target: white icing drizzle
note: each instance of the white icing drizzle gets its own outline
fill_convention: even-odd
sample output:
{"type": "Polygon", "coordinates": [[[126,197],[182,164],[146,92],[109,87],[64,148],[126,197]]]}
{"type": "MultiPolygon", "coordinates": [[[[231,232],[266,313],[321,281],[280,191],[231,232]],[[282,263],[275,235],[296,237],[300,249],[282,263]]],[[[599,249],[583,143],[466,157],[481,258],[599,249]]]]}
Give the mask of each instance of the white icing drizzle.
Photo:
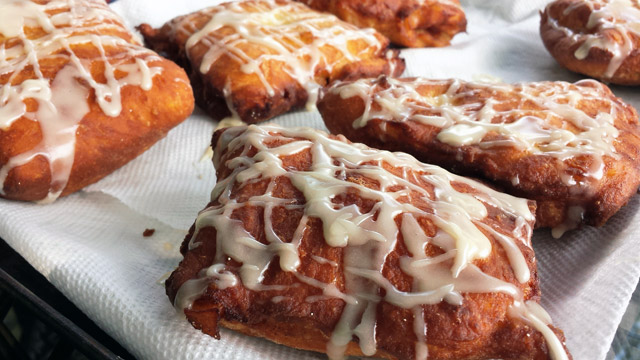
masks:
{"type": "Polygon", "coordinates": [[[578,9],[587,6],[591,12],[586,26],[590,33],[580,33],[559,24],[557,19],[549,19],[549,24],[554,28],[563,32],[572,39],[572,43],[582,43],[575,51],[574,56],[579,60],[584,60],[592,48],[599,48],[610,52],[612,56],[604,76],[611,79],[622,64],[635,48],[634,43],[640,36],[640,5],[637,0],[591,0],[577,2],[565,9],[563,15],[567,16],[578,9]],[[612,32],[618,35],[612,37],[612,32]]]}
{"type": "Polygon", "coordinates": [[[152,78],[162,70],[158,67],[152,67],[150,63],[160,59],[157,55],[141,46],[133,37],[129,39],[109,34],[126,32],[126,28],[120,18],[102,0],[53,0],[41,5],[27,0],[5,0],[0,5],[0,35],[6,38],[0,46],[0,76],[7,76],[6,82],[0,85],[0,131],[8,131],[16,120],[23,118],[38,122],[42,133],[42,141],[34,148],[13,157],[0,168],[0,195],[4,195],[3,189],[6,178],[13,168],[26,164],[38,156],[44,156],[49,162],[51,173],[51,183],[48,195],[42,202],[52,202],[63,192],[69,178],[75,155],[76,130],[84,117],[90,111],[88,101],[90,95],[95,94],[97,103],[105,114],[112,117],[118,116],[122,110],[121,91],[127,85],[138,86],[147,91],[152,87],[152,78]],[[100,53],[99,57],[91,58],[76,53],[75,47],[91,43],[100,53]],[[49,77],[40,65],[62,60],[65,64],[53,77],[49,77]],[[92,64],[103,63],[105,83],[93,79],[90,71],[92,64]],[[26,99],[34,99],[38,105],[36,111],[27,111],[26,99]],[[40,28],[44,33],[37,35],[27,35],[26,28],[40,28]],[[32,68],[33,78],[18,83],[18,79],[32,68]],[[121,51],[111,51],[115,46],[121,51]]]}
{"type": "MultiPolygon", "coordinates": [[[[194,30],[188,22],[176,23],[177,27],[172,31],[185,34],[189,37],[186,43],[186,54],[191,57],[191,49],[198,44],[205,44],[209,49],[200,61],[199,71],[204,74],[208,73],[214,63],[224,55],[239,63],[243,72],[257,76],[270,96],[285,89],[274,89],[269,80],[271,76],[267,71],[269,63],[284,63],[283,71],[300,84],[308,94],[307,110],[315,109],[318,92],[322,85],[317,82],[315,77],[319,72],[326,71],[330,73],[334,67],[343,65],[347,62],[358,61],[363,54],[382,51],[385,45],[376,37],[374,29],[359,29],[354,26],[341,21],[333,15],[316,12],[299,3],[281,0],[252,0],[230,2],[206,9],[200,11],[211,16],[211,20],[202,28],[194,30]],[[369,45],[359,53],[354,53],[350,48],[352,41],[364,41],[369,45]],[[332,62],[323,52],[329,49],[342,55],[332,62]],[[233,33],[224,36],[223,28],[233,28],[233,33]]],[[[231,114],[237,117],[231,98],[233,86],[229,85],[225,88],[224,95],[231,114]]]]}
{"type": "MultiPolygon", "coordinates": [[[[507,84],[466,82],[461,80],[396,79],[384,77],[377,80],[363,79],[353,82],[336,84],[328,91],[344,98],[359,96],[365,101],[365,111],[353,124],[354,128],[364,127],[371,119],[394,121],[415,121],[441,129],[437,137],[439,141],[453,146],[478,145],[485,150],[493,147],[510,146],[536,154],[543,154],[565,160],[580,155],[591,155],[597,160],[593,170],[586,175],[599,179],[602,175],[602,156],[619,157],[613,143],[619,133],[613,122],[621,106],[606,98],[602,84],[592,80],[584,80],[574,84],[559,82],[527,83],[511,85],[507,84]],[[594,118],[577,108],[580,102],[600,101],[609,104],[609,111],[600,111],[594,118]],[[503,102],[493,99],[498,94],[511,101],[517,99],[516,105],[505,107],[503,102]],[[435,90],[435,95],[422,95],[421,88],[447,89],[443,91],[435,90]],[[491,132],[500,135],[505,139],[488,141],[484,137],[491,132]],[[534,104],[537,109],[528,111],[517,108],[524,103],[534,104]],[[551,125],[559,120],[562,125],[551,125]]],[[[575,180],[567,178],[567,182],[575,180]]]]}
{"type": "MultiPolygon", "coordinates": [[[[562,82],[528,83],[514,85],[475,83],[458,80],[436,80],[418,79],[404,80],[384,78],[384,86],[377,86],[378,80],[361,80],[351,83],[336,84],[330,91],[344,98],[359,96],[365,101],[365,112],[353,124],[354,128],[364,127],[372,118],[393,121],[414,121],[441,128],[437,140],[453,146],[477,145],[484,149],[495,147],[511,146],[535,154],[553,156],[563,161],[581,155],[592,155],[595,161],[592,169],[583,175],[599,180],[603,174],[603,156],[619,157],[614,146],[614,141],[619,132],[613,123],[620,106],[607,98],[600,83],[590,80],[585,80],[572,84],[562,82]],[[594,118],[576,107],[580,102],[602,101],[609,105],[609,110],[599,112],[594,118]],[[433,96],[422,95],[418,90],[423,87],[443,87],[448,90],[433,96]],[[506,108],[502,102],[491,98],[500,94],[511,101],[517,97],[517,103],[506,108]],[[527,111],[517,108],[524,103],[534,104],[538,110],[527,111]],[[500,135],[504,139],[487,141],[484,137],[491,132],[500,135]],[[552,125],[560,121],[560,125],[552,125]]],[[[569,185],[575,185],[577,181],[567,174],[564,180],[569,185]]]]}
{"type": "Polygon", "coordinates": [[[529,280],[529,268],[517,245],[530,247],[531,222],[534,218],[527,201],[498,192],[471,180],[454,175],[438,167],[421,163],[409,155],[376,150],[362,145],[329,138],[326,134],[313,129],[253,126],[228,128],[219,138],[214,153],[214,165],[219,168],[224,165],[232,174],[219,180],[212,192],[212,204],[198,215],[194,234],[189,243],[190,250],[200,245],[196,240],[200,229],[213,226],[217,232],[214,265],[218,272],[203,270],[197,278],[186,281],[176,295],[175,306],[181,312],[204,292],[207,283],[228,284],[219,274],[219,266],[232,259],[242,265],[233,270],[247,289],[264,291],[263,274],[275,256],[279,256],[281,269],[295,274],[300,281],[323,290],[323,295],[306,301],[338,298],[346,301],[343,314],[332,334],[327,350],[331,359],[342,358],[346,345],[356,336],[363,354],[374,355],[377,349],[375,335],[377,305],[383,300],[400,308],[413,309],[417,357],[425,359],[429,353],[426,344],[427,330],[423,315],[423,305],[445,302],[462,305],[464,293],[505,293],[515,300],[510,312],[543,333],[555,359],[567,359],[562,345],[544,321],[535,321],[532,306],[525,303],[521,290],[512,284],[483,273],[473,262],[491,255],[492,247],[486,233],[492,234],[506,251],[516,278],[523,283],[529,280]],[[322,220],[325,240],[330,247],[344,247],[343,259],[346,289],[305,277],[297,272],[300,261],[298,248],[310,217],[322,220]],[[401,291],[381,274],[388,255],[394,250],[400,234],[410,254],[400,258],[400,269],[414,279],[411,291],[401,291]],[[271,216],[274,207],[303,210],[304,214],[292,239],[281,239],[274,231],[271,216]],[[244,228],[242,222],[231,217],[233,211],[249,205],[263,208],[266,243],[261,243],[244,228]],[[482,221],[487,218],[487,204],[498,208],[515,221],[515,228],[509,234],[482,221]],[[305,202],[273,196],[273,192],[277,177],[286,177],[304,196],[305,202]],[[285,169],[280,156],[297,154],[303,151],[311,151],[312,164],[309,170],[285,169]],[[232,195],[232,189],[254,182],[269,180],[265,193],[240,201],[232,195]],[[349,191],[374,203],[370,210],[331,201],[349,191]],[[418,223],[422,218],[430,220],[437,228],[437,235],[429,237],[418,223]],[[350,176],[367,178],[380,185],[369,187],[349,181],[350,176]],[[442,254],[435,256],[425,255],[428,243],[441,249],[442,254]],[[474,189],[473,194],[456,191],[452,183],[463,184],[474,189]],[[383,168],[386,163],[402,173],[398,175],[383,168]],[[230,153],[239,154],[231,159],[224,156],[230,153]],[[379,289],[385,289],[385,296],[381,298],[379,289]],[[279,146],[269,145],[279,140],[279,146]]]}
{"type": "MultiPolygon", "coordinates": [[[[616,116],[624,111],[621,104],[614,101],[601,83],[593,80],[583,80],[574,84],[563,82],[548,82],[515,84],[466,82],[459,80],[397,79],[382,77],[376,80],[364,79],[353,82],[338,83],[327,91],[345,98],[358,97],[364,100],[365,108],[362,115],[352,123],[354,128],[364,127],[373,119],[397,122],[414,121],[440,129],[436,140],[455,147],[476,146],[484,150],[499,147],[509,146],[536,156],[549,156],[564,162],[578,156],[590,156],[593,160],[589,169],[584,169],[577,177],[574,168],[559,168],[561,180],[569,187],[572,195],[578,197],[592,196],[589,185],[603,178],[605,168],[604,157],[620,158],[613,144],[620,133],[614,124],[616,116]],[[592,116],[579,109],[579,105],[597,102],[602,110],[592,116]]],[[[555,237],[583,222],[581,216],[567,216],[566,222],[553,232],[555,237]]],[[[520,186],[520,178],[510,179],[514,187],[520,186]]]]}
{"type": "Polygon", "coordinates": [[[585,207],[575,205],[568,208],[566,217],[565,221],[561,224],[553,228],[551,232],[552,236],[557,239],[563,236],[565,232],[577,228],[583,221],[584,216],[585,212],[585,207]]]}
{"type": "Polygon", "coordinates": [[[321,264],[328,264],[332,266],[337,268],[340,265],[334,261],[318,256],[314,255],[311,256],[313,260],[321,264]]]}

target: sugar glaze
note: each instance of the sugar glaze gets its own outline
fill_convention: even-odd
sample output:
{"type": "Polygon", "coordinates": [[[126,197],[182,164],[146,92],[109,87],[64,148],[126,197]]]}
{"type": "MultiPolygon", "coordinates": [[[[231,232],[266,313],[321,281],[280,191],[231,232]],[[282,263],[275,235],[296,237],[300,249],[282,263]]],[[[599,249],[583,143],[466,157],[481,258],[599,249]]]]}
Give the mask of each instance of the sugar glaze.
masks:
{"type": "MultiPolygon", "coordinates": [[[[269,96],[284,89],[274,89],[270,82],[269,64],[277,64],[307,92],[308,98],[306,106],[309,110],[314,109],[321,84],[315,78],[320,73],[330,73],[337,66],[343,66],[346,61],[353,62],[358,61],[362,55],[372,52],[376,53],[384,50],[384,45],[373,29],[359,29],[352,25],[343,22],[333,15],[316,12],[297,2],[278,0],[232,1],[200,11],[212,17],[202,29],[194,30],[188,22],[174,22],[173,32],[187,34],[186,53],[194,63],[192,49],[198,45],[204,45],[209,49],[202,58],[196,61],[202,74],[207,74],[215,62],[224,56],[241,65],[241,72],[257,76],[269,96]],[[350,49],[353,41],[364,41],[368,45],[356,54],[350,49]],[[322,51],[338,52],[340,56],[331,61],[322,51]],[[230,28],[234,31],[225,36],[225,28],[230,28]]],[[[224,93],[227,105],[233,117],[238,118],[232,99],[234,84],[227,83],[224,93]]]]}
{"type": "MultiPolygon", "coordinates": [[[[561,179],[574,195],[591,196],[589,184],[603,178],[605,166],[604,157],[620,158],[614,145],[619,132],[614,123],[615,118],[624,111],[621,104],[611,100],[609,92],[602,83],[592,80],[585,80],[572,84],[564,82],[544,82],[515,84],[472,82],[459,80],[397,79],[382,77],[376,80],[361,80],[336,84],[327,91],[343,98],[360,97],[364,103],[364,112],[353,123],[354,129],[364,127],[373,119],[395,122],[413,121],[438,129],[437,141],[456,147],[476,146],[483,150],[508,147],[537,156],[558,158],[561,179]],[[563,162],[579,156],[589,156],[593,160],[589,168],[583,169],[578,176],[563,162]],[[596,102],[602,110],[594,114],[587,114],[580,106],[596,102]]],[[[554,236],[559,237],[566,231],[574,228],[581,222],[584,210],[581,206],[579,215],[574,208],[574,216],[567,218],[567,222],[554,230],[554,236]]],[[[521,183],[517,177],[510,180],[515,188],[521,183]]]]}
{"type": "Polygon", "coordinates": [[[399,307],[412,310],[415,316],[416,354],[418,359],[427,359],[428,351],[425,343],[428,331],[422,317],[422,305],[446,302],[459,306],[464,300],[462,293],[504,293],[515,299],[509,311],[510,316],[520,318],[543,334],[554,359],[568,359],[562,344],[548,326],[550,318],[537,304],[525,301],[521,290],[512,284],[483,273],[472,261],[488,257],[493,246],[484,233],[490,233],[505,250],[517,280],[523,284],[530,280],[530,272],[519,246],[530,247],[531,224],[533,219],[527,200],[516,198],[493,190],[474,181],[454,175],[438,167],[420,163],[409,155],[382,151],[329,138],[325,133],[306,128],[282,128],[278,126],[229,127],[221,136],[214,151],[214,165],[228,167],[233,173],[219,180],[210,197],[217,202],[204,210],[197,217],[195,232],[189,243],[190,250],[201,245],[196,240],[200,228],[213,227],[217,230],[216,255],[213,265],[201,271],[198,278],[186,281],[176,294],[175,305],[180,312],[186,309],[213,283],[219,290],[242,283],[248,289],[259,291],[268,289],[261,282],[265,271],[275,256],[279,256],[281,270],[294,273],[300,281],[323,290],[323,296],[342,299],[346,305],[326,350],[332,359],[342,359],[346,345],[356,336],[364,354],[373,355],[376,351],[375,326],[377,304],[383,300],[399,307]],[[345,290],[297,274],[300,259],[297,250],[310,217],[322,219],[325,240],[330,247],[344,247],[345,290]],[[413,277],[414,283],[410,291],[401,291],[382,275],[382,268],[389,253],[393,251],[400,233],[410,254],[401,258],[400,265],[403,272],[413,277]],[[304,210],[303,218],[289,243],[277,236],[271,223],[271,212],[277,206],[304,210]],[[244,228],[242,222],[231,218],[233,211],[249,205],[263,207],[267,244],[261,243],[244,228]],[[304,205],[272,195],[277,177],[286,177],[305,197],[304,205]],[[270,181],[265,193],[239,202],[231,195],[234,187],[266,179],[270,181]],[[311,169],[304,171],[285,170],[279,155],[291,155],[310,150],[312,158],[311,169]],[[506,232],[483,222],[487,215],[487,205],[498,208],[514,219],[514,228],[506,232]],[[348,191],[356,191],[361,197],[376,202],[367,213],[358,207],[335,204],[332,199],[348,191]],[[362,176],[379,183],[379,190],[348,181],[347,175],[362,176]],[[433,222],[438,229],[434,237],[427,236],[418,222],[423,217],[433,222]],[[428,243],[443,249],[441,255],[430,257],[424,252],[428,243]],[[459,192],[453,186],[454,181],[474,188],[473,194],[459,192]],[[242,265],[232,272],[224,265],[229,257],[242,265]],[[384,164],[402,169],[401,177],[385,169],[384,164]],[[408,196],[427,202],[427,207],[414,206],[408,196]],[[236,158],[224,158],[224,153],[239,153],[236,158]],[[269,147],[274,140],[282,140],[283,145],[269,147]],[[422,183],[434,186],[433,193],[429,192],[422,183]],[[377,289],[384,289],[386,294],[382,299],[377,289]],[[402,220],[398,227],[397,216],[402,220]]]}
{"type": "Polygon", "coordinates": [[[163,70],[159,67],[155,67],[150,63],[160,59],[156,54],[146,49],[128,32],[121,19],[102,0],[52,0],[42,4],[27,0],[9,0],[0,3],[0,35],[6,38],[0,46],[0,78],[7,79],[0,86],[0,131],[8,131],[14,122],[22,118],[38,122],[42,133],[42,140],[36,147],[11,158],[0,169],[0,195],[4,194],[3,187],[10,170],[28,163],[38,156],[43,156],[48,160],[51,173],[51,184],[47,197],[40,202],[53,202],[63,191],[68,181],[75,156],[76,131],[80,123],[90,110],[88,100],[93,94],[101,110],[110,117],[118,116],[122,112],[121,92],[124,86],[136,86],[148,91],[153,85],[152,78],[163,70]],[[99,51],[99,57],[87,58],[86,53],[76,53],[76,47],[90,44],[99,51]],[[103,63],[105,82],[94,80],[90,68],[97,63],[103,63]],[[64,66],[53,75],[48,68],[53,62],[64,62],[64,66]],[[38,104],[36,110],[28,110],[27,101],[34,101],[38,104]],[[29,71],[34,72],[31,79],[21,80],[29,71]]]}
{"type": "Polygon", "coordinates": [[[584,60],[592,48],[598,48],[608,51],[612,56],[604,74],[605,78],[612,78],[625,60],[630,56],[634,49],[634,44],[640,36],[640,5],[637,0],[591,0],[589,1],[579,1],[565,9],[563,15],[567,16],[581,8],[588,7],[590,11],[590,15],[586,27],[589,33],[576,32],[570,28],[560,25],[556,19],[549,19],[549,24],[554,28],[563,32],[572,39],[573,44],[582,43],[574,52],[575,59],[584,60]]]}

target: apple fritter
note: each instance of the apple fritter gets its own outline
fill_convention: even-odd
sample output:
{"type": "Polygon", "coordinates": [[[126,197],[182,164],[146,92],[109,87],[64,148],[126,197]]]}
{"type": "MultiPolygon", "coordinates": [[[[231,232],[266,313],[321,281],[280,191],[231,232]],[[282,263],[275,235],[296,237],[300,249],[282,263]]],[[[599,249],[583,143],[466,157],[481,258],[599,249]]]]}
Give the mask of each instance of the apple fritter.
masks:
{"type": "Polygon", "coordinates": [[[388,39],[372,29],[359,29],[332,16],[315,11],[300,3],[286,0],[246,0],[226,3],[173,19],[158,30],[144,24],[139,27],[149,46],[166,55],[188,69],[194,89],[197,103],[217,120],[232,117],[250,123],[266,120],[293,109],[305,106],[309,109],[315,108],[319,88],[337,79],[352,79],[383,74],[400,75],[404,69],[404,62],[398,58],[398,51],[388,49],[388,39]]]}
{"type": "Polygon", "coordinates": [[[166,282],[167,293],[179,312],[183,312],[194,327],[219,338],[218,325],[293,347],[327,353],[331,359],[341,359],[344,354],[401,359],[430,359],[568,359],[561,331],[549,324],[551,320],[538,303],[540,296],[534,252],[530,244],[535,208],[534,202],[497,192],[473,180],[457,176],[438,167],[421,163],[409,155],[376,150],[312,129],[254,125],[221,129],[214,134],[213,143],[217,182],[207,207],[199,214],[181,248],[184,259],[166,282]]]}
{"type": "Polygon", "coordinates": [[[76,191],[102,178],[136,157],[165,135],[173,127],[190,115],[194,102],[187,76],[181,68],[142,46],[123,24],[121,19],[101,0],[65,0],[33,1],[25,0],[0,2],[0,197],[11,199],[48,202],[76,191]]]}
{"type": "Polygon", "coordinates": [[[557,0],[550,3],[541,14],[540,32],[543,42],[550,53],[560,64],[568,69],[604,81],[624,85],[640,85],[640,3],[636,0],[557,0]]]}
{"type": "Polygon", "coordinates": [[[640,183],[640,136],[637,111],[612,94],[608,87],[594,80],[585,80],[572,84],[564,82],[544,82],[515,84],[466,82],[459,80],[395,79],[382,78],[339,83],[328,89],[318,106],[326,125],[333,133],[345,135],[349,139],[383,149],[408,152],[423,161],[440,165],[456,173],[481,178],[514,195],[537,200],[537,227],[554,227],[554,237],[583,223],[601,226],[635,194],[640,183]]]}
{"type": "Polygon", "coordinates": [[[370,27],[374,28],[386,36],[395,44],[408,47],[437,47],[448,46],[455,35],[466,30],[466,16],[458,0],[296,0],[304,3],[317,10],[331,12],[345,21],[361,27],[370,27]]]}

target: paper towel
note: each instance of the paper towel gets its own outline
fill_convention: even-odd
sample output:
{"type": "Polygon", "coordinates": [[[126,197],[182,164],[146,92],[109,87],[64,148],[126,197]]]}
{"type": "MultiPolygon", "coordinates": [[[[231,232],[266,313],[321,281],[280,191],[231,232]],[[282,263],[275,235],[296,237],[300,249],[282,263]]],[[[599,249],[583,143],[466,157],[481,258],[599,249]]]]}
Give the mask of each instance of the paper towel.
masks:
{"type": "MultiPolygon", "coordinates": [[[[199,161],[208,145],[215,123],[197,110],[191,117],[145,154],[101,181],[80,192],[45,206],[0,200],[0,235],[93,320],[139,359],[322,359],[322,355],[299,351],[223,330],[221,340],[217,341],[192,328],[171,306],[159,281],[180,261],[179,245],[197,214],[207,203],[215,178],[211,163],[199,161]],[[157,230],[151,238],[141,236],[146,227],[157,230]]],[[[617,327],[640,274],[640,200],[637,196],[602,228],[585,228],[566,234],[561,240],[553,240],[547,230],[536,231],[533,238],[538,260],[544,305],[553,317],[554,324],[565,330],[568,346],[575,359],[604,359],[617,327]]],[[[535,0],[468,0],[462,2],[468,17],[468,33],[456,36],[451,47],[436,49],[408,49],[401,51],[407,62],[406,76],[473,79],[479,76],[494,76],[509,82],[547,80],[577,81],[582,77],[562,69],[544,49],[538,33],[539,12],[547,1],[535,0]]],[[[111,6],[133,27],[144,21],[158,26],[175,16],[217,3],[213,0],[172,1],[168,0],[119,0],[111,6]]],[[[274,122],[287,126],[304,125],[325,129],[318,112],[297,112],[278,117],[274,122]]],[[[640,108],[640,95],[637,89],[613,86],[613,92],[640,108]]]]}

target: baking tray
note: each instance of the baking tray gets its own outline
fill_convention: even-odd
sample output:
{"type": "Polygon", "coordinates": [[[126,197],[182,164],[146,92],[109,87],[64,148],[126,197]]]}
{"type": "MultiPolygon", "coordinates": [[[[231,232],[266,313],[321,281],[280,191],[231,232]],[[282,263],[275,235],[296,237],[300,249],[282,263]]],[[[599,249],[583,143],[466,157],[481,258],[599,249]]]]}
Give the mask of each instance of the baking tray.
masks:
{"type": "Polygon", "coordinates": [[[0,317],[4,320],[12,313],[12,317],[16,320],[11,329],[4,321],[0,325],[0,358],[15,359],[28,359],[39,358],[58,359],[83,358],[75,353],[81,353],[85,358],[102,360],[133,359],[132,355],[105,333],[52,285],[23,258],[0,238],[0,317]],[[20,340],[16,338],[12,330],[21,332],[20,340]]]}

